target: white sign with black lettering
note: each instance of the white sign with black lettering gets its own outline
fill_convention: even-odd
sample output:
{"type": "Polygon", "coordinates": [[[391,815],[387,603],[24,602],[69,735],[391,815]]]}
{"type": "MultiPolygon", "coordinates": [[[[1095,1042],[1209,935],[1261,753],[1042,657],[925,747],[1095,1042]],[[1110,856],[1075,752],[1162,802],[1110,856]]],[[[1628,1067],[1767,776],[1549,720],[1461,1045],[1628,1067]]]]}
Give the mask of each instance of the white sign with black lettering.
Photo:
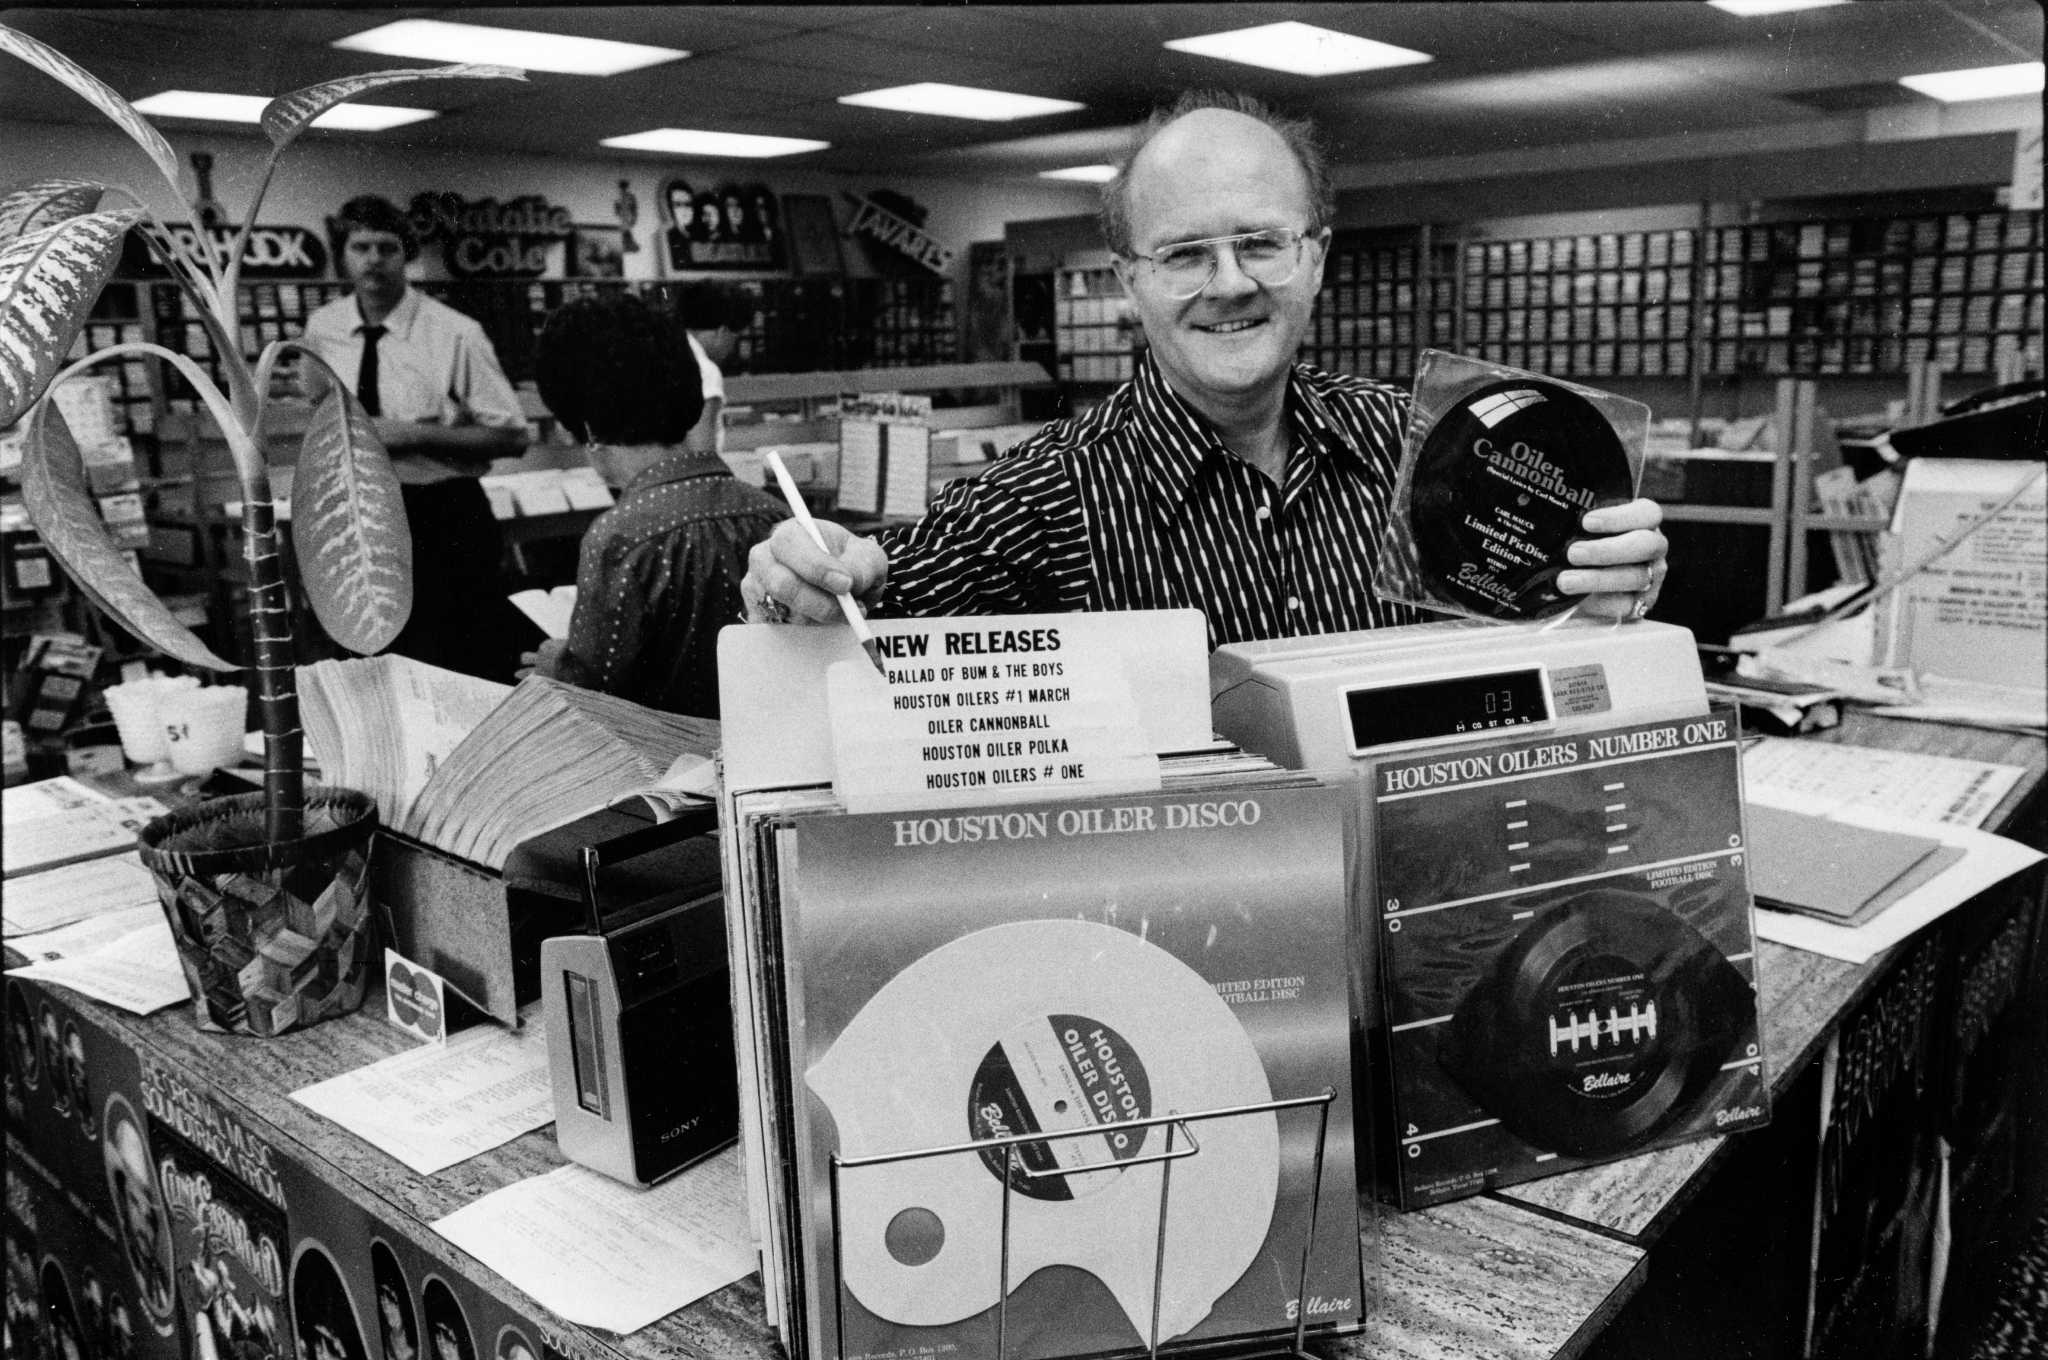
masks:
{"type": "Polygon", "coordinates": [[[1025,629],[955,620],[942,630],[883,638],[886,679],[864,661],[835,663],[826,673],[837,793],[850,812],[860,812],[1045,798],[1065,792],[1142,792],[1160,788],[1159,763],[1146,738],[1121,658],[1112,650],[1074,645],[1058,626],[1025,629]]]}

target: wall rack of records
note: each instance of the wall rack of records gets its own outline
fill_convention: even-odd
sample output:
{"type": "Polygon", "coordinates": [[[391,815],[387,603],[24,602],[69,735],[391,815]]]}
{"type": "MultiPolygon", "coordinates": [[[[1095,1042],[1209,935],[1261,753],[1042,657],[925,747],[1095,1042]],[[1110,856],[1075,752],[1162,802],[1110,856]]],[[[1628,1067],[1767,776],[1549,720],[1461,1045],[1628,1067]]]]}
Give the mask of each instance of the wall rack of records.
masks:
{"type": "Polygon", "coordinates": [[[871,347],[866,366],[899,367],[952,362],[958,358],[959,348],[952,280],[934,277],[855,280],[851,286],[855,314],[872,317],[871,347]]]}
{"type": "Polygon", "coordinates": [[[1129,380],[1133,376],[1136,324],[1128,310],[1121,286],[1108,263],[1091,263],[1057,269],[1055,275],[1055,332],[1060,382],[1104,389],[1129,380]]]}
{"type": "Polygon", "coordinates": [[[1689,373],[1693,320],[1695,231],[1675,229],[1467,242],[1462,247],[1460,350],[1485,360],[1570,377],[1683,375],[1689,373]]]}
{"type": "Polygon", "coordinates": [[[1702,306],[1709,372],[1721,374],[1892,374],[1931,360],[1950,373],[1985,374],[2000,371],[2003,355],[2038,346],[2043,319],[2042,211],[2002,209],[1932,215],[1826,219],[1715,227],[1708,232],[1706,286],[1702,306]]]}
{"type": "MultiPolygon", "coordinates": [[[[137,284],[112,283],[103,290],[76,339],[70,357],[74,360],[115,345],[147,341],[149,336],[137,284]]],[[[133,437],[153,433],[155,426],[155,398],[149,360],[133,355],[95,369],[94,374],[108,378],[115,432],[133,437]]]]}
{"type": "Polygon", "coordinates": [[[1340,232],[1332,240],[1305,355],[1315,365],[1326,370],[1405,382],[1412,379],[1419,351],[1427,347],[1456,348],[1457,246],[1431,240],[1428,233],[1404,232],[1392,236],[1384,232],[1340,232]]]}
{"type": "MultiPolygon", "coordinates": [[[[295,338],[303,333],[307,318],[324,303],[346,291],[345,283],[322,281],[300,282],[279,281],[241,284],[238,290],[239,340],[243,355],[252,360],[273,340],[295,338]]],[[[225,375],[195,303],[175,283],[156,281],[147,283],[110,285],[108,293],[123,288],[147,290],[149,317],[156,342],[171,351],[194,358],[225,389],[225,375]]],[[[164,411],[191,414],[197,410],[197,395],[174,370],[162,370],[164,411]]]]}

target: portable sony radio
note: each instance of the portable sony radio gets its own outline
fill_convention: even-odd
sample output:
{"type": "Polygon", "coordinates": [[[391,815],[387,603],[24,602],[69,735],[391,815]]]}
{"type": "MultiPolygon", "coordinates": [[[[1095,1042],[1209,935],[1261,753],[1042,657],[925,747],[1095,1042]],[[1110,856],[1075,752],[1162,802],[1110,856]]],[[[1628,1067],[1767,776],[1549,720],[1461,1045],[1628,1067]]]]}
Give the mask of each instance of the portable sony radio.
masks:
{"type": "Polygon", "coordinates": [[[587,922],[584,932],[555,936],[542,943],[541,971],[558,1145],[567,1158],[643,1188],[657,1183],[732,1142],[738,1131],[738,1100],[723,903],[717,887],[715,846],[700,834],[714,819],[709,811],[579,847],[587,922]],[[674,870],[656,891],[644,892],[649,872],[643,867],[632,888],[603,883],[605,866],[666,851],[674,870]]]}

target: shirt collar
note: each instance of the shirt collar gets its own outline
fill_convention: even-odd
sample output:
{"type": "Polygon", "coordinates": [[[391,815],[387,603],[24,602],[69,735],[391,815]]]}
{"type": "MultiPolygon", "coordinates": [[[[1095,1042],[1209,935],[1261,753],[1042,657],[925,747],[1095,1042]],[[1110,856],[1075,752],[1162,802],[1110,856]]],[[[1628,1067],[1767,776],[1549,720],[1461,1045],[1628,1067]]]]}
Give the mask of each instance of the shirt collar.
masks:
{"type": "MultiPolygon", "coordinates": [[[[1170,386],[1148,353],[1140,354],[1132,384],[1138,429],[1152,448],[1155,479],[1163,491],[1183,501],[1207,458],[1236,456],[1219,440],[1212,424],[1170,386]]],[[[1363,456],[1346,437],[1328,407],[1306,379],[1304,369],[1298,364],[1289,366],[1285,418],[1289,422],[1290,458],[1305,445],[1310,454],[1327,453],[1362,460],[1363,456]]]]}
{"type": "MultiPolygon", "coordinates": [[[[408,284],[399,302],[385,318],[382,324],[386,334],[407,340],[421,309],[418,289],[408,284]]],[[[354,333],[361,335],[365,323],[358,303],[357,320],[354,333]]]]}
{"type": "Polygon", "coordinates": [[[730,468],[718,454],[707,452],[680,451],[665,456],[641,472],[630,481],[622,494],[629,494],[709,474],[730,474],[730,468]]]}

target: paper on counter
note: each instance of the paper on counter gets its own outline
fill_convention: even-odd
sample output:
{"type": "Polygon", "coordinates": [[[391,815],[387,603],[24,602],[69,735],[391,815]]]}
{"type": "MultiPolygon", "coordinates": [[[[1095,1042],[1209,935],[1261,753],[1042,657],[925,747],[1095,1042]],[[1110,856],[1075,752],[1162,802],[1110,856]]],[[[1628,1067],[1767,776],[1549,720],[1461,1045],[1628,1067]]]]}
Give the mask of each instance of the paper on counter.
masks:
{"type": "Polygon", "coordinates": [[[0,931],[9,939],[39,933],[92,917],[158,902],[154,878],[133,852],[91,860],[24,876],[9,882],[0,911],[0,931]]]}
{"type": "Polygon", "coordinates": [[[9,877],[132,849],[141,828],[169,809],[153,797],[136,796],[81,804],[53,814],[8,821],[0,841],[0,874],[9,877]]]}
{"type": "Polygon", "coordinates": [[[190,995],[177,950],[161,908],[153,901],[146,905],[95,916],[15,941],[15,947],[29,958],[27,965],[7,970],[9,976],[33,979],[60,985],[130,1013],[145,1015],[186,1001],[190,995]]]}
{"type": "Polygon", "coordinates": [[[533,1019],[518,1031],[485,1025],[453,1035],[444,1046],[426,1046],[407,1051],[292,1093],[291,1098],[376,1146],[420,1174],[433,1174],[554,1120],[544,1025],[533,1019]]]}
{"type": "MultiPolygon", "coordinates": [[[[1836,820],[1903,834],[1932,837],[1963,852],[1962,860],[1906,894],[1863,926],[1848,927],[1797,914],[1765,909],[1755,914],[1756,935],[1785,945],[1861,964],[1988,888],[2044,858],[2040,852],[2011,839],[1958,825],[1897,817],[1866,808],[1843,807],[1830,814],[1836,820]]],[[[1747,800],[1799,811],[1800,799],[1751,786],[1744,791],[1747,800]]]]}
{"type": "Polygon", "coordinates": [[[2024,773],[2022,767],[1941,756],[1797,739],[1761,738],[1745,750],[1743,758],[1744,786],[1752,799],[1821,817],[1850,806],[1894,815],[1978,828],[2024,773]]]}
{"type": "Polygon", "coordinates": [[[755,1271],[758,1263],[745,1212],[737,1148],[731,1148],[650,1190],[640,1190],[574,1164],[497,1190],[432,1224],[436,1230],[552,1311],[573,1322],[622,1334],[633,1332],[755,1271]]]}
{"type": "Polygon", "coordinates": [[[8,788],[0,793],[0,823],[10,830],[20,823],[60,814],[78,807],[112,802],[112,798],[70,776],[58,776],[53,778],[8,788]]]}

